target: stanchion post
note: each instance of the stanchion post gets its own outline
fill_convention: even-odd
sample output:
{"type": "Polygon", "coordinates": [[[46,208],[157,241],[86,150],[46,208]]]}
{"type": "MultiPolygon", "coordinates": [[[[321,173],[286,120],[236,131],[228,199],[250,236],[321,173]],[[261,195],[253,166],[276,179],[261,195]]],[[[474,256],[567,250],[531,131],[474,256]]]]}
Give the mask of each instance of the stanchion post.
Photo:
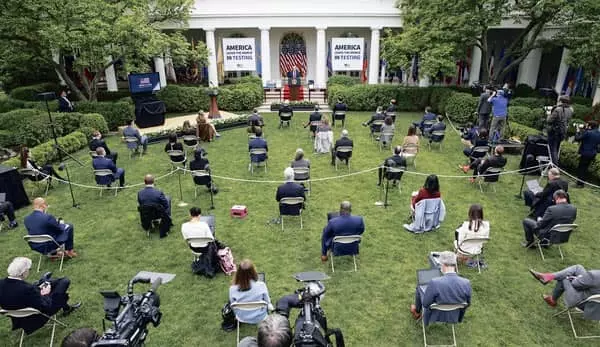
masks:
{"type": "Polygon", "coordinates": [[[188,205],[188,204],[183,201],[182,187],[181,184],[181,173],[178,172],[182,169],[178,167],[177,169],[178,173],[178,179],[180,195],[180,201],[178,204],[179,207],[184,207],[188,205]]]}

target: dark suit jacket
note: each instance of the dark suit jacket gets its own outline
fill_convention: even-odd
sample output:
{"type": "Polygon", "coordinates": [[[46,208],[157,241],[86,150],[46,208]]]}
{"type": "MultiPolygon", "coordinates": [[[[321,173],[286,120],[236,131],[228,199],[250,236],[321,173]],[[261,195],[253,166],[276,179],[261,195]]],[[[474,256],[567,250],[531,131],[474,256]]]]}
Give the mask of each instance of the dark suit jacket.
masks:
{"type": "Polygon", "coordinates": [[[59,112],[73,112],[74,110],[73,105],[66,101],[63,97],[59,97],[58,99],[59,107],[59,112]]]}
{"type": "Polygon", "coordinates": [[[545,211],[548,207],[553,205],[553,195],[557,190],[561,189],[567,192],[569,187],[568,182],[560,178],[552,181],[548,181],[542,192],[536,193],[534,200],[532,208],[534,211],[535,218],[543,216],[545,211]]]}
{"type": "MultiPolygon", "coordinates": [[[[399,168],[402,167],[406,167],[406,160],[403,156],[399,155],[394,155],[390,157],[389,157],[383,162],[383,166],[388,167],[395,167],[399,168]]],[[[389,171],[386,175],[387,179],[394,180],[399,180],[401,179],[403,174],[402,172],[396,173],[389,173],[389,171]]]]}
{"type": "MultiPolygon", "coordinates": [[[[268,152],[268,145],[266,140],[261,137],[259,137],[252,139],[249,143],[249,150],[256,149],[265,148],[268,152]]],[[[268,154],[260,154],[256,155],[252,154],[251,157],[251,161],[254,162],[259,162],[263,161],[268,158],[268,154]]]]}
{"type": "MultiPolygon", "coordinates": [[[[600,270],[590,270],[570,281],[565,279],[563,283],[565,286],[565,294],[567,303],[573,305],[587,298],[592,295],[600,294],[600,270]]],[[[589,303],[581,307],[584,311],[584,318],[592,320],[600,320],[600,305],[596,303],[589,303]]]]}
{"type": "Polygon", "coordinates": [[[540,238],[544,238],[548,236],[547,234],[551,228],[558,224],[572,224],[575,220],[577,215],[577,211],[576,207],[568,203],[564,203],[551,206],[547,208],[541,220],[537,223],[536,230],[538,231],[540,238]]]}
{"type": "Polygon", "coordinates": [[[600,144],[600,131],[597,129],[593,130],[589,130],[582,132],[577,133],[575,136],[575,140],[581,143],[579,147],[578,153],[582,156],[587,157],[595,157],[597,153],[598,147],[600,144]]]}
{"type": "MultiPolygon", "coordinates": [[[[209,162],[207,159],[203,158],[202,159],[194,160],[190,162],[189,167],[190,170],[207,170],[210,172],[209,162]]],[[[193,179],[196,185],[207,185],[211,183],[211,177],[209,176],[194,176],[193,179]]]]}
{"type": "MultiPolygon", "coordinates": [[[[68,237],[68,233],[64,231],[68,226],[65,224],[60,224],[54,216],[40,211],[34,210],[31,214],[25,217],[24,223],[29,235],[44,235],[46,234],[52,236],[58,243],[62,243],[66,241],[68,237]]],[[[29,244],[32,249],[41,253],[46,254],[50,251],[56,249],[56,245],[50,242],[49,243],[39,244],[29,244]]]]}
{"type": "MultiPolygon", "coordinates": [[[[382,113],[374,113],[371,118],[367,123],[369,125],[371,125],[372,130],[373,128],[372,123],[377,120],[385,120],[385,115],[382,113]]],[[[380,129],[376,129],[374,130],[378,130],[380,129]]]]}
{"type": "MultiPolygon", "coordinates": [[[[322,238],[322,255],[326,255],[328,250],[332,247],[334,237],[337,236],[362,235],[365,229],[364,221],[361,216],[345,215],[341,215],[328,221],[328,223],[323,231],[322,238]]],[[[351,244],[336,244],[333,250],[333,254],[337,256],[344,255],[358,254],[359,250],[359,243],[356,242],[351,244]]]]}
{"type": "Polygon", "coordinates": [[[346,112],[348,109],[347,105],[344,103],[337,103],[334,105],[333,112],[338,111],[342,111],[346,112]]]}
{"type": "Polygon", "coordinates": [[[487,169],[491,167],[496,168],[502,168],[506,165],[507,161],[507,159],[501,155],[498,156],[494,155],[480,163],[478,171],[483,174],[487,169]]]}
{"type": "MultiPolygon", "coordinates": [[[[62,300],[53,300],[52,295],[42,296],[38,287],[24,281],[10,278],[5,278],[0,281],[0,307],[11,310],[21,309],[29,307],[37,309],[43,313],[51,316],[60,310],[67,302],[58,302],[62,300]]],[[[48,320],[45,316],[38,315],[22,318],[12,318],[12,330],[24,329],[27,334],[31,333],[42,327],[48,320]]]]}
{"type": "Polygon", "coordinates": [[[104,140],[100,139],[92,139],[89,144],[89,148],[91,151],[95,151],[97,148],[101,147],[105,149],[107,155],[109,155],[112,153],[111,152],[106,144],[104,140]]]}
{"type": "Polygon", "coordinates": [[[252,114],[248,119],[248,125],[251,126],[257,126],[262,127],[264,124],[263,119],[260,115],[256,114],[252,114]]]}
{"type": "Polygon", "coordinates": [[[391,113],[395,113],[397,109],[397,106],[394,104],[390,104],[387,108],[385,112],[386,114],[391,113]]]}
{"type": "Polygon", "coordinates": [[[337,150],[339,147],[343,147],[348,146],[353,147],[353,141],[350,139],[346,137],[342,137],[336,141],[334,147],[335,152],[336,150],[336,156],[340,159],[345,160],[351,158],[352,154],[352,152],[339,152],[338,154],[337,150]]]}
{"type": "MultiPolygon", "coordinates": [[[[93,168],[96,170],[106,169],[111,170],[113,174],[117,172],[117,168],[112,160],[105,157],[97,156],[92,161],[93,168]]],[[[102,185],[107,185],[111,183],[115,180],[114,175],[112,176],[96,176],[96,183],[102,185]]]]}
{"type": "Polygon", "coordinates": [[[147,186],[138,192],[138,201],[139,205],[149,205],[154,204],[162,206],[165,210],[169,210],[169,202],[163,192],[151,186],[147,186]]]}
{"type": "Polygon", "coordinates": [[[492,107],[488,100],[490,96],[486,93],[482,93],[480,96],[477,107],[477,113],[480,114],[485,114],[489,115],[492,111],[492,107]]]}
{"type": "Polygon", "coordinates": [[[282,115],[282,113],[289,113],[292,117],[293,115],[293,108],[291,106],[287,105],[288,106],[281,106],[278,112],[278,116],[281,117],[282,115]]]}
{"type": "MultiPolygon", "coordinates": [[[[304,187],[297,183],[293,182],[286,182],[278,187],[276,194],[276,201],[280,201],[282,198],[291,197],[301,197],[305,198],[304,187]]],[[[299,209],[300,205],[285,205],[279,204],[280,214],[285,215],[296,215],[299,213],[299,209]]]]}
{"type": "Polygon", "coordinates": [[[465,303],[470,304],[472,291],[470,281],[457,275],[456,273],[448,273],[443,276],[430,281],[422,299],[424,311],[423,317],[425,325],[431,322],[445,322],[454,323],[461,322],[464,316],[466,309],[457,311],[448,312],[444,312],[436,310],[429,310],[429,306],[434,303],[441,304],[452,304],[465,303]]]}

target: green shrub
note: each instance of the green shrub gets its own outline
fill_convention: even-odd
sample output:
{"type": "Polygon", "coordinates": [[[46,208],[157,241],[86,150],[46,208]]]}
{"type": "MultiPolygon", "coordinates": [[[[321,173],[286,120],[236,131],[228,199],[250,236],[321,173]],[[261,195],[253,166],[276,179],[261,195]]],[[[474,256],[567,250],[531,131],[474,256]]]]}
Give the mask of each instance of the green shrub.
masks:
{"type": "Polygon", "coordinates": [[[430,96],[429,101],[429,106],[431,106],[436,113],[441,114],[445,114],[446,110],[446,106],[447,102],[450,97],[455,91],[445,87],[432,87],[430,96]]]}
{"type": "Polygon", "coordinates": [[[207,96],[204,88],[194,87],[184,87],[171,84],[160,90],[157,95],[158,99],[164,102],[166,106],[167,112],[189,112],[196,113],[201,109],[206,111],[209,107],[209,97],[207,96]]]}
{"type": "MultiPolygon", "coordinates": [[[[52,134],[47,114],[40,110],[32,109],[18,109],[6,113],[0,114],[0,129],[10,131],[10,135],[4,139],[8,143],[0,143],[4,146],[10,146],[24,144],[31,147],[39,144],[51,138],[52,134]]],[[[55,121],[55,130],[58,136],[62,135],[63,131],[62,124],[55,121]]]]}
{"type": "Polygon", "coordinates": [[[545,103],[546,105],[545,99],[541,98],[527,97],[517,97],[510,100],[510,105],[511,107],[515,106],[533,108],[540,108],[546,106],[545,103]]]}
{"type": "MultiPolygon", "coordinates": [[[[30,153],[39,165],[43,165],[59,159],[59,154],[54,148],[54,140],[50,140],[34,147],[30,147],[30,153]]],[[[60,146],[69,154],[74,153],[87,146],[87,139],[84,133],[77,131],[57,139],[60,146]]],[[[20,167],[20,158],[17,156],[4,162],[3,165],[15,167],[20,167]]]]}
{"type": "Polygon", "coordinates": [[[76,109],[82,113],[96,113],[102,115],[106,121],[107,125],[110,130],[115,130],[120,126],[127,124],[127,122],[135,117],[135,108],[132,104],[124,102],[97,102],[81,101],[76,104],[76,109]]]}
{"type": "Polygon", "coordinates": [[[58,92],[60,87],[56,83],[47,82],[33,85],[14,88],[10,93],[9,96],[14,99],[28,101],[37,101],[37,94],[44,92],[58,92]]]}
{"type": "Polygon", "coordinates": [[[347,104],[349,109],[353,111],[374,111],[377,106],[387,106],[391,99],[396,99],[398,111],[417,111],[422,110],[427,106],[431,106],[436,111],[440,113],[445,109],[447,99],[455,92],[450,89],[443,87],[429,87],[425,88],[415,87],[406,87],[395,85],[367,85],[363,84],[347,86],[348,85],[330,85],[328,88],[328,98],[330,106],[334,105],[338,98],[342,98],[347,104]]]}
{"type": "Polygon", "coordinates": [[[355,85],[360,83],[360,78],[356,77],[352,77],[344,75],[336,75],[329,77],[327,81],[327,87],[329,87],[333,85],[341,85],[350,86],[355,85]]]}
{"type": "Polygon", "coordinates": [[[574,104],[579,104],[591,107],[592,105],[593,99],[591,98],[580,96],[572,96],[571,99],[571,103],[574,104]]]}
{"type": "Polygon", "coordinates": [[[536,91],[528,85],[526,84],[520,84],[515,87],[515,88],[513,93],[515,97],[535,97],[538,95],[536,91]]]}
{"type": "Polygon", "coordinates": [[[250,110],[262,104],[263,98],[263,90],[262,85],[251,81],[247,83],[240,83],[223,87],[219,89],[218,102],[219,108],[228,111],[237,111],[250,110]]]}
{"type": "Polygon", "coordinates": [[[97,101],[101,102],[114,101],[119,101],[122,99],[127,98],[131,100],[131,94],[129,90],[122,90],[110,92],[111,91],[102,90],[98,92],[97,97],[97,101]]]}
{"type": "Polygon", "coordinates": [[[474,113],[478,102],[478,98],[466,93],[454,93],[447,100],[445,109],[446,113],[454,123],[459,124],[464,124],[475,121],[476,117],[474,113]]]}
{"type": "Polygon", "coordinates": [[[573,104],[571,105],[574,111],[573,117],[579,119],[584,120],[588,120],[592,119],[592,116],[593,108],[589,106],[580,104],[573,104]]]}
{"type": "MultiPolygon", "coordinates": [[[[6,98],[1,100],[0,101],[0,113],[5,113],[17,109],[34,108],[46,111],[46,107],[45,103],[19,100],[10,98],[6,98]]],[[[58,101],[55,100],[48,103],[51,112],[56,112],[58,109],[58,101]]]]}
{"type": "Polygon", "coordinates": [[[260,77],[252,75],[248,75],[240,78],[237,83],[240,84],[253,84],[258,85],[261,89],[263,85],[262,80],[260,77]]]}
{"type": "Polygon", "coordinates": [[[90,134],[91,136],[91,132],[84,128],[89,128],[97,130],[104,134],[105,134],[109,131],[107,123],[103,116],[101,114],[93,113],[90,114],[85,114],[81,116],[79,124],[79,130],[85,134],[88,139],[90,134]]]}
{"type": "Polygon", "coordinates": [[[514,121],[527,126],[532,127],[532,121],[530,118],[531,114],[531,108],[523,106],[515,106],[511,105],[508,110],[509,114],[509,121],[514,121]]]}

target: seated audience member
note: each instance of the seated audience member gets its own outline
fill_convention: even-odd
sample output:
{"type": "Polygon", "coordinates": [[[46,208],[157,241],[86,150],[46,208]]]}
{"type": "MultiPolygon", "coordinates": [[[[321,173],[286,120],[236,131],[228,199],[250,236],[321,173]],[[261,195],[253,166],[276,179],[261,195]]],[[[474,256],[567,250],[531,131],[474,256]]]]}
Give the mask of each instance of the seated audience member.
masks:
{"type": "MultiPolygon", "coordinates": [[[[259,323],[257,337],[246,337],[240,341],[237,347],[291,347],[293,340],[293,335],[288,318],[280,314],[274,313],[267,316],[263,321],[259,323]]],[[[292,295],[297,299],[298,295],[292,295]]]]}
{"type": "MultiPolygon", "coordinates": [[[[553,273],[541,273],[537,272],[532,269],[529,270],[535,279],[544,285],[546,285],[554,280],[556,284],[551,295],[545,294],[543,296],[544,301],[551,307],[557,306],[557,301],[566,291],[565,300],[566,306],[570,308],[574,307],[580,302],[586,299],[590,296],[600,294],[600,270],[587,270],[581,265],[574,265],[553,273]]],[[[577,307],[584,312],[584,318],[596,320],[600,319],[600,312],[598,309],[598,304],[592,303],[577,307]]]]}
{"type": "Polygon", "coordinates": [[[9,201],[3,201],[5,202],[0,202],[0,216],[5,216],[8,218],[9,222],[9,229],[13,229],[17,227],[18,223],[15,216],[13,203],[9,201]]]}
{"type": "MultiPolygon", "coordinates": [[[[258,280],[258,274],[252,261],[248,259],[243,259],[238,266],[237,271],[234,275],[232,283],[229,289],[229,303],[242,302],[246,302],[265,301],[271,308],[272,306],[267,287],[265,283],[258,280]]],[[[268,309],[247,311],[234,309],[235,314],[243,323],[256,324],[264,320],[268,314],[268,309]]]]}
{"type": "MultiPolygon", "coordinates": [[[[418,129],[413,125],[408,128],[407,135],[404,137],[402,146],[410,145],[414,145],[419,146],[419,137],[416,133],[416,129],[418,129]]],[[[407,150],[405,147],[403,150],[404,153],[412,154],[416,154],[418,151],[418,147],[417,147],[413,149],[412,148],[407,150]]]]}
{"type": "MultiPolygon", "coordinates": [[[[201,209],[198,207],[193,207],[189,210],[190,216],[190,221],[182,224],[181,230],[184,240],[191,238],[211,238],[214,240],[214,236],[207,222],[201,220],[201,209]]],[[[202,247],[195,247],[189,246],[195,252],[202,253],[206,252],[208,246],[202,247]]]]}
{"type": "Polygon", "coordinates": [[[418,192],[413,192],[411,202],[412,210],[415,206],[420,200],[428,199],[441,198],[440,187],[438,177],[433,174],[427,177],[424,186],[420,188],[418,192]]]}
{"type": "MultiPolygon", "coordinates": [[[[65,245],[65,254],[71,258],[78,256],[73,248],[74,244],[74,229],[72,224],[64,223],[62,219],[58,219],[47,213],[48,206],[46,202],[43,198],[39,197],[33,200],[33,212],[24,218],[24,223],[29,235],[49,235],[53,237],[57,243],[65,245]]],[[[50,251],[56,249],[56,245],[52,242],[46,243],[31,243],[30,247],[34,250],[41,253],[46,254],[50,251]]]]}
{"type": "Polygon", "coordinates": [[[529,218],[523,219],[523,225],[525,237],[525,241],[521,244],[524,248],[530,248],[535,245],[534,235],[538,236],[539,239],[547,240],[548,242],[541,242],[548,245],[550,234],[550,230],[557,224],[571,224],[575,221],[577,214],[577,208],[568,202],[566,192],[560,189],[554,192],[553,197],[554,205],[547,208],[543,216],[536,220],[529,218]]]}
{"type": "Polygon", "coordinates": [[[542,217],[546,209],[554,203],[552,201],[554,192],[560,189],[568,193],[568,182],[562,179],[558,168],[552,168],[548,170],[548,181],[542,191],[535,194],[528,189],[523,191],[523,196],[526,206],[531,207],[534,218],[542,217]]]}
{"type": "Polygon", "coordinates": [[[196,137],[196,128],[192,126],[189,120],[187,120],[183,122],[181,133],[183,138],[183,141],[186,146],[194,146],[198,144],[198,140],[188,140],[184,137],[188,136],[192,136],[196,137]]]}
{"type": "Polygon", "coordinates": [[[92,163],[94,170],[109,170],[113,172],[113,177],[112,181],[118,179],[120,187],[124,187],[125,183],[125,170],[121,168],[117,168],[113,161],[105,157],[105,149],[99,146],[96,150],[96,157],[93,158],[92,163]]]}
{"type": "MultiPolygon", "coordinates": [[[[211,171],[209,161],[206,157],[206,151],[200,147],[195,150],[194,155],[194,159],[189,164],[189,168],[191,171],[202,170],[206,171],[210,173],[211,171]]],[[[205,185],[209,190],[213,188],[213,193],[217,193],[216,187],[211,178],[200,176],[194,176],[193,179],[196,185],[205,185]]]]}
{"type": "Polygon", "coordinates": [[[352,152],[338,152],[338,147],[353,147],[353,141],[348,137],[349,133],[345,128],[341,133],[341,137],[336,141],[332,151],[332,156],[331,165],[335,165],[335,159],[336,157],[341,160],[345,161],[347,163],[352,156],[352,152]]]}
{"type": "Polygon", "coordinates": [[[469,280],[459,276],[456,272],[457,260],[455,253],[445,251],[440,253],[438,258],[443,276],[432,279],[427,285],[418,285],[415,294],[415,304],[410,306],[410,312],[415,320],[419,319],[423,314],[423,321],[426,326],[431,322],[444,322],[453,323],[462,322],[466,309],[447,312],[428,309],[433,304],[458,304],[465,303],[470,306],[471,300],[472,288],[469,280]]]}
{"type": "Polygon", "coordinates": [[[53,176],[60,180],[65,181],[55,170],[52,165],[48,164],[39,167],[32,158],[28,147],[22,147],[21,152],[20,161],[20,165],[21,169],[34,170],[38,174],[34,176],[25,176],[32,181],[38,181],[42,180],[48,176],[50,176],[51,181],[53,176]]]}
{"type": "MultiPolygon", "coordinates": [[[[249,151],[253,149],[264,149],[268,152],[268,145],[266,140],[262,138],[262,129],[257,129],[255,133],[256,137],[249,141],[249,151]]],[[[264,154],[251,154],[251,162],[260,162],[265,161],[268,157],[268,153],[264,154]]]]}
{"type": "Polygon", "coordinates": [[[154,176],[150,174],[146,174],[144,178],[145,187],[138,192],[138,203],[140,206],[149,205],[157,205],[162,206],[166,213],[170,218],[171,214],[171,198],[163,193],[163,192],[155,188],[154,183],[154,176]]]}
{"type": "Polygon", "coordinates": [[[391,99],[389,105],[385,111],[385,116],[387,117],[390,116],[395,123],[395,114],[397,110],[396,101],[395,99],[391,99]]]}
{"type": "Polygon", "coordinates": [[[365,232],[365,227],[363,217],[351,215],[352,208],[350,201],[343,201],[340,205],[340,215],[329,220],[327,225],[323,230],[322,237],[321,260],[324,262],[328,260],[327,251],[332,251],[333,255],[338,256],[357,254],[358,252],[359,243],[357,242],[349,244],[333,244],[334,237],[339,236],[361,235],[365,232]]]}
{"type": "Polygon", "coordinates": [[[317,125],[312,125],[313,122],[320,122],[322,118],[322,114],[319,111],[319,107],[320,106],[316,105],[314,110],[315,111],[310,114],[308,122],[304,125],[304,128],[310,126],[310,130],[312,133],[314,137],[315,134],[317,129],[317,125]]]}
{"type": "Polygon", "coordinates": [[[338,99],[335,105],[334,106],[332,116],[332,125],[335,126],[335,121],[336,121],[335,117],[335,113],[337,112],[341,112],[345,113],[349,110],[348,109],[347,105],[343,102],[341,98],[338,98],[338,99]]]}
{"type": "MultiPolygon", "coordinates": [[[[489,238],[490,228],[489,222],[484,220],[483,207],[479,204],[472,204],[469,209],[468,214],[468,221],[463,222],[461,226],[455,231],[455,235],[454,248],[463,252],[472,254],[481,252],[482,244],[463,244],[463,241],[468,239],[489,238]]],[[[464,261],[469,260],[464,256],[458,254],[459,260],[464,261]]]]}
{"type": "Polygon", "coordinates": [[[44,326],[49,319],[48,316],[53,316],[62,309],[65,316],[70,314],[81,306],[80,302],[71,305],[68,304],[69,296],[68,291],[70,284],[70,280],[66,278],[50,279],[39,285],[27,283],[25,280],[30,273],[32,263],[31,259],[24,257],[17,257],[12,260],[7,269],[8,276],[0,281],[0,308],[8,310],[16,310],[26,308],[34,308],[45,314],[19,318],[11,317],[13,330],[19,329],[23,329],[26,334],[30,334],[44,326]]]}
{"type": "Polygon", "coordinates": [[[468,122],[462,130],[461,138],[461,142],[465,147],[466,148],[470,148],[474,146],[476,146],[476,141],[479,137],[479,127],[475,125],[471,122],[468,122]]]}
{"type": "Polygon", "coordinates": [[[220,134],[216,130],[215,126],[211,123],[206,114],[201,110],[200,110],[196,119],[196,135],[201,141],[208,142],[212,141],[216,138],[220,137],[220,134]]]}
{"type": "Polygon", "coordinates": [[[75,330],[68,335],[62,340],[61,347],[89,347],[101,337],[94,329],[88,328],[80,328],[75,330]]]}
{"type": "Polygon", "coordinates": [[[496,168],[502,168],[507,164],[507,159],[503,155],[504,147],[499,145],[494,148],[494,155],[490,156],[487,158],[482,158],[474,160],[470,165],[462,166],[462,170],[467,173],[469,169],[473,169],[473,175],[470,179],[470,183],[474,183],[476,176],[483,174],[487,169],[491,167],[496,168]]]}
{"type": "Polygon", "coordinates": [[[373,114],[370,120],[361,124],[364,126],[369,126],[370,128],[371,133],[378,132],[381,130],[381,125],[375,124],[373,123],[376,121],[383,121],[385,120],[385,116],[383,112],[383,108],[379,105],[376,110],[375,114],[373,114]]]}
{"type": "Polygon", "coordinates": [[[261,130],[264,125],[264,121],[263,118],[259,114],[257,109],[253,109],[253,112],[248,119],[248,127],[247,132],[256,134],[256,130],[260,128],[261,130]]]}
{"type": "Polygon", "coordinates": [[[316,153],[330,153],[333,146],[333,132],[331,126],[329,125],[329,121],[327,117],[323,117],[319,126],[317,127],[314,144],[314,148],[316,153]]]}
{"type": "MultiPolygon", "coordinates": [[[[384,175],[387,175],[387,168],[392,167],[406,167],[406,159],[402,155],[402,146],[396,146],[393,151],[393,155],[384,160],[382,166],[378,170],[378,181],[377,185],[380,186],[382,182],[384,175]]],[[[399,173],[396,177],[387,177],[395,180],[399,180],[403,173],[399,173]]]]}
{"type": "MultiPolygon", "coordinates": [[[[300,197],[305,198],[305,194],[304,187],[298,183],[294,182],[294,173],[293,168],[289,167],[284,170],[284,177],[286,182],[279,186],[276,193],[276,201],[279,202],[284,198],[291,198],[300,197]]],[[[293,214],[296,210],[298,206],[290,205],[285,205],[280,203],[279,206],[280,214],[285,215],[289,214],[293,214]]]]}
{"type": "Polygon", "coordinates": [[[186,160],[185,153],[182,143],[178,142],[178,139],[176,133],[171,133],[168,138],[168,142],[165,146],[164,150],[167,154],[171,151],[181,151],[182,153],[181,155],[173,156],[169,156],[170,160],[175,162],[182,163],[185,165],[186,160]]]}
{"type": "Polygon", "coordinates": [[[92,138],[92,139],[89,144],[89,149],[92,151],[96,151],[96,149],[100,147],[104,148],[106,154],[105,156],[113,161],[116,166],[116,164],[118,156],[118,152],[111,152],[105,142],[102,138],[102,134],[98,131],[94,131],[92,138]]]}
{"type": "Polygon", "coordinates": [[[441,141],[442,136],[436,135],[431,134],[436,131],[445,131],[446,127],[446,125],[443,121],[443,116],[439,115],[436,119],[436,122],[431,126],[423,130],[423,134],[424,136],[429,138],[429,142],[437,142],[441,141]]]}
{"type": "Polygon", "coordinates": [[[142,136],[137,128],[135,124],[135,120],[133,119],[132,119],[128,122],[128,126],[123,130],[123,136],[126,137],[133,137],[137,138],[138,142],[138,146],[142,146],[143,152],[145,154],[147,150],[148,140],[147,136],[144,135],[142,136]]]}
{"type": "Polygon", "coordinates": [[[392,140],[394,131],[395,130],[395,126],[391,117],[386,117],[384,121],[384,123],[381,128],[381,133],[382,131],[380,138],[377,140],[381,141],[384,145],[386,145],[392,140]],[[384,135],[384,132],[391,132],[392,134],[391,136],[387,135],[384,135]]]}
{"type": "Polygon", "coordinates": [[[293,109],[289,104],[289,103],[286,99],[281,105],[278,112],[278,115],[280,119],[279,127],[280,129],[282,125],[281,118],[284,117],[284,118],[293,117],[293,109]]]}
{"type": "MultiPolygon", "coordinates": [[[[309,168],[310,170],[310,161],[304,157],[304,151],[300,148],[299,147],[296,151],[294,160],[290,163],[290,167],[293,168],[309,168]]],[[[309,178],[308,173],[306,174],[296,174],[295,177],[296,180],[305,180],[309,178]]]]}
{"type": "Polygon", "coordinates": [[[583,125],[577,127],[577,131],[575,135],[575,141],[580,143],[578,151],[580,158],[577,170],[578,179],[576,183],[577,188],[584,188],[584,183],[588,178],[588,170],[590,165],[596,157],[596,155],[600,149],[600,132],[598,129],[598,121],[589,121],[584,130],[583,125]]]}
{"type": "Polygon", "coordinates": [[[463,153],[464,155],[470,158],[473,153],[473,149],[474,147],[483,146],[487,146],[489,145],[488,140],[488,134],[487,129],[483,128],[469,140],[470,145],[468,147],[464,148],[463,153]]]}
{"type": "Polygon", "coordinates": [[[421,121],[413,123],[414,126],[419,128],[422,134],[424,132],[426,128],[425,122],[434,121],[435,121],[437,117],[435,113],[432,113],[432,109],[429,105],[425,108],[425,112],[423,116],[421,121]]]}

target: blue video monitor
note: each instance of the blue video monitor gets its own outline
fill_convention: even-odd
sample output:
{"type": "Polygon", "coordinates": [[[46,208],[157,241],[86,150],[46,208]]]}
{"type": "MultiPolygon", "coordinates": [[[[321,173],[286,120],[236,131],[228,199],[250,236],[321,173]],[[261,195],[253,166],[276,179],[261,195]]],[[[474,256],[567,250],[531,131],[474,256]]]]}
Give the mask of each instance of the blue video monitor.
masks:
{"type": "Polygon", "coordinates": [[[156,73],[129,74],[129,87],[131,94],[152,94],[158,92],[161,88],[159,74],[155,72],[156,73]]]}

